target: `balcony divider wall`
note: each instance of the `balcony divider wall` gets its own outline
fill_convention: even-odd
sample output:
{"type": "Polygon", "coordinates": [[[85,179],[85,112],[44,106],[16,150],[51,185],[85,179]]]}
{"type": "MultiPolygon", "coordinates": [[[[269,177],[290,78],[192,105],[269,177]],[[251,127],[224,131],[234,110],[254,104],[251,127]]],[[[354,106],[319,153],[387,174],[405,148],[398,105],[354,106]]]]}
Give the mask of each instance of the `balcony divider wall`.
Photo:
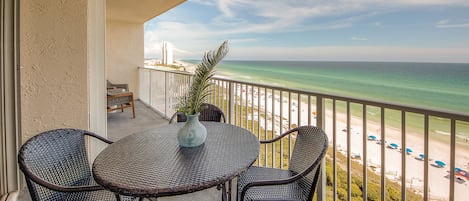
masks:
{"type": "Polygon", "coordinates": [[[16,155],[21,138],[20,134],[19,117],[19,77],[17,72],[18,60],[18,1],[14,0],[1,0],[1,25],[0,38],[1,56],[0,60],[1,70],[0,74],[1,78],[0,88],[2,96],[0,103],[1,110],[0,119],[1,128],[0,133],[0,197],[19,189],[20,182],[16,159],[16,155]]]}

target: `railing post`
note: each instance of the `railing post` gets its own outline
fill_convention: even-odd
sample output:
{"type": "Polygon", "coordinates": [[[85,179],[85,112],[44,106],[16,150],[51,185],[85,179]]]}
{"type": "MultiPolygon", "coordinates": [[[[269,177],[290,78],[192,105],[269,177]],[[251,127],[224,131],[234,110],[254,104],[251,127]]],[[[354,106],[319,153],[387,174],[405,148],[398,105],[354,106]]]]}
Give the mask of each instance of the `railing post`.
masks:
{"type": "Polygon", "coordinates": [[[153,107],[152,92],[153,91],[152,88],[152,71],[149,71],[149,87],[148,100],[148,104],[152,107],[153,107]]]}
{"type": "MultiPolygon", "coordinates": [[[[317,200],[322,201],[326,200],[326,160],[322,160],[320,168],[321,168],[321,172],[318,183],[317,190],[317,200]]],[[[324,118],[325,120],[325,101],[322,96],[317,96],[316,105],[317,107],[316,124],[317,127],[320,128],[325,131],[325,123],[324,118]]]]}
{"type": "Polygon", "coordinates": [[[169,103],[169,92],[168,94],[169,79],[168,72],[165,72],[165,76],[164,80],[165,78],[164,87],[164,92],[165,96],[164,94],[165,99],[164,97],[165,102],[164,107],[164,112],[165,118],[168,118],[167,109],[168,111],[169,103]]]}
{"type": "Polygon", "coordinates": [[[230,81],[228,82],[229,84],[228,92],[229,97],[228,102],[228,111],[229,109],[228,121],[229,123],[234,125],[234,115],[235,109],[234,104],[233,102],[235,97],[234,96],[234,89],[235,91],[234,83],[230,81]]]}

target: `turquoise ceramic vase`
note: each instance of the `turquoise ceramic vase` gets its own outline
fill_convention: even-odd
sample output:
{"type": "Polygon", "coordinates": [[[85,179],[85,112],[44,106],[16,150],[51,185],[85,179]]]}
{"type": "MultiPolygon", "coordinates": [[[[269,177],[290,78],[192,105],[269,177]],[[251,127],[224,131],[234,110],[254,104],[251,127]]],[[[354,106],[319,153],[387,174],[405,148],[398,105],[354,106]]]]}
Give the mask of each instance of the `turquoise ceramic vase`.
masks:
{"type": "Polygon", "coordinates": [[[199,113],[192,115],[186,114],[187,120],[185,124],[178,130],[177,134],[177,138],[180,146],[183,147],[195,147],[200,145],[204,143],[207,135],[207,131],[205,127],[205,126],[200,123],[199,118],[200,113],[199,113]]]}

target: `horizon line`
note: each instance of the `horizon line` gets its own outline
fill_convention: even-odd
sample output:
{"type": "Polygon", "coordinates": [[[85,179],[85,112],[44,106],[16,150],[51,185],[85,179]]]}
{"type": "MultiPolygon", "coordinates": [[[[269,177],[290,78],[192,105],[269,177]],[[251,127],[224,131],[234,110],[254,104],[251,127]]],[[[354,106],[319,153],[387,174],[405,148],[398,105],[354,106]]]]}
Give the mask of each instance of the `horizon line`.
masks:
{"type": "MultiPolygon", "coordinates": [[[[383,60],[325,60],[303,59],[299,59],[295,60],[291,59],[225,59],[222,61],[264,61],[269,62],[273,61],[284,62],[341,62],[346,63],[350,62],[365,63],[432,63],[453,64],[469,64],[469,61],[465,62],[459,62],[437,61],[403,61],[387,60],[389,61],[383,60]]],[[[184,61],[191,60],[197,61],[201,61],[201,59],[187,58],[183,59],[176,59],[174,60],[184,61]]],[[[144,58],[144,60],[148,60],[152,59],[161,60],[161,58],[155,58],[152,57],[148,58],[144,58]]]]}

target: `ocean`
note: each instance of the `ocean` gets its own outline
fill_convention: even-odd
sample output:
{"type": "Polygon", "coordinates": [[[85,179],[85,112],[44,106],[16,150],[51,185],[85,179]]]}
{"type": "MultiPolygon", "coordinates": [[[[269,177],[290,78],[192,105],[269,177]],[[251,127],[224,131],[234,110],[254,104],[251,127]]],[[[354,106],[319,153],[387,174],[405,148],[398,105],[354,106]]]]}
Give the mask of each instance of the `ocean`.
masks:
{"type": "MultiPolygon", "coordinates": [[[[469,63],[416,63],[394,62],[331,62],[309,61],[230,61],[224,60],[217,68],[216,75],[236,80],[247,80],[251,82],[322,93],[355,98],[435,110],[469,114],[469,63]]],[[[447,141],[449,133],[449,120],[433,119],[430,131],[430,135],[443,141],[447,141]]],[[[469,122],[462,122],[456,133],[458,141],[462,143],[469,151],[469,122]]],[[[422,133],[423,129],[423,116],[414,116],[407,121],[410,131],[422,133]]],[[[393,126],[399,127],[400,114],[390,111],[386,118],[388,123],[393,126]]],[[[371,114],[369,118],[374,121],[379,121],[379,110],[370,109],[371,114]]],[[[185,60],[185,62],[196,64],[200,62],[196,60],[185,60]]],[[[343,109],[344,105],[338,107],[343,109]]]]}
{"type": "MultiPolygon", "coordinates": [[[[357,98],[362,99],[381,101],[423,108],[469,114],[469,64],[465,63],[410,63],[388,62],[330,62],[308,61],[223,61],[217,68],[217,75],[225,77],[278,86],[357,98]]],[[[192,60],[188,63],[198,63],[198,61],[192,60]]]]}

